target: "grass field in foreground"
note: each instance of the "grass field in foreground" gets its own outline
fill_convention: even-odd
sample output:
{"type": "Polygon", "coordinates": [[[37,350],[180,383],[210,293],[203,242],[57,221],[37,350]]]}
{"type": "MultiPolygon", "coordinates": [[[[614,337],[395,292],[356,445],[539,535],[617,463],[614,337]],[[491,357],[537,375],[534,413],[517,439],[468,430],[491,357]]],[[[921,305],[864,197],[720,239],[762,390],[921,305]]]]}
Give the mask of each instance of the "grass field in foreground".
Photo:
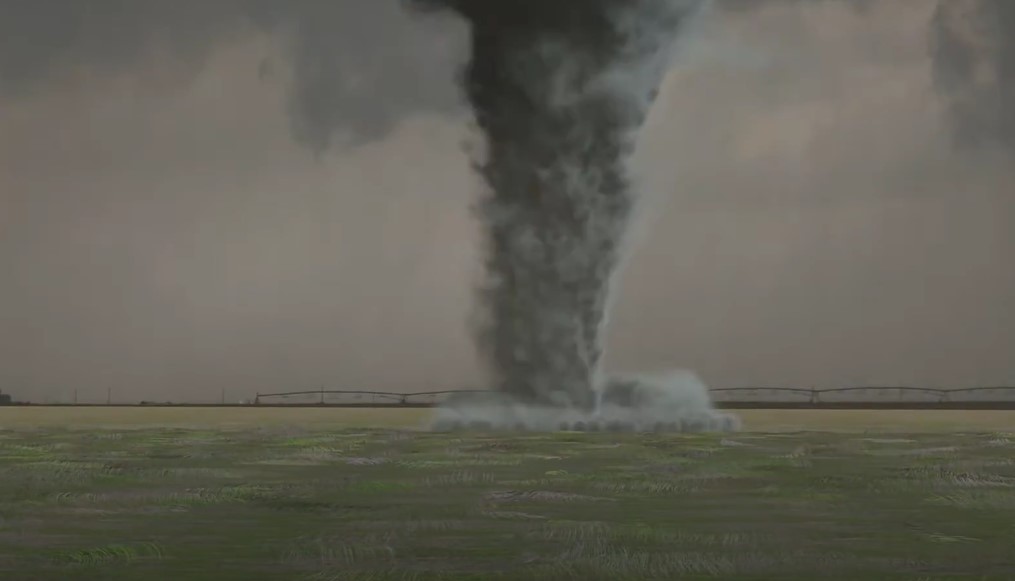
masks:
{"type": "MultiPolygon", "coordinates": [[[[228,430],[264,427],[298,426],[312,430],[330,430],[352,428],[389,428],[412,429],[424,426],[432,411],[428,409],[283,408],[245,407],[228,408],[76,407],[14,407],[0,407],[0,429],[99,428],[131,429],[160,427],[228,430]]],[[[833,431],[918,432],[958,431],[981,432],[1015,430],[1015,411],[948,411],[864,410],[739,410],[733,412],[742,418],[745,430],[757,432],[810,430],[833,431]]]]}
{"type": "Polygon", "coordinates": [[[0,430],[0,580],[170,580],[247,581],[470,580],[831,579],[1012,579],[1015,571],[1015,433],[924,433],[920,435],[815,432],[715,435],[529,434],[437,434],[390,429],[318,430],[273,427],[240,429],[0,430]]]}

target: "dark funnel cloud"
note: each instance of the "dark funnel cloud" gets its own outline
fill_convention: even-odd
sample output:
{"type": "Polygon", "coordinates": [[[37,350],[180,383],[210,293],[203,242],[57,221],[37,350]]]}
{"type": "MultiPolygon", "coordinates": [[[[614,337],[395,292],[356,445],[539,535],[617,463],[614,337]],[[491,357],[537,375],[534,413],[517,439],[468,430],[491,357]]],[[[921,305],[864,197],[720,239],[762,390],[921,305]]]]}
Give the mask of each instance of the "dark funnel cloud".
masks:
{"type": "MultiPolygon", "coordinates": [[[[428,19],[421,23],[397,0],[33,0],[0,4],[0,97],[25,97],[70,72],[84,71],[96,75],[125,75],[148,67],[156,54],[162,53],[198,71],[216,48],[253,29],[277,35],[283,40],[292,63],[288,105],[295,139],[318,152],[337,142],[360,143],[383,137],[404,117],[416,113],[457,111],[458,103],[452,81],[464,38],[462,25],[449,19],[428,19]]],[[[250,73],[265,76],[268,66],[250,73]]]]}
{"type": "Polygon", "coordinates": [[[932,43],[935,79],[947,102],[950,119],[958,144],[971,147],[1000,146],[1015,150],[1015,3],[1010,0],[940,0],[932,25],[932,43]]]}
{"type": "Polygon", "coordinates": [[[674,41],[704,4],[690,0],[416,0],[419,7],[451,9],[471,24],[471,52],[462,83],[485,147],[475,166],[488,189],[476,212],[485,237],[485,277],[478,293],[477,342],[498,398],[452,403],[436,424],[450,426],[475,421],[494,426],[555,429],[561,426],[578,429],[602,420],[627,429],[655,426],[682,430],[680,414],[701,427],[730,420],[712,415],[701,385],[682,378],[670,382],[612,381],[600,377],[604,338],[615,274],[624,253],[625,237],[637,198],[627,167],[638,135],[667,71],[674,41]],[[606,406],[624,410],[610,415],[606,406]]]}

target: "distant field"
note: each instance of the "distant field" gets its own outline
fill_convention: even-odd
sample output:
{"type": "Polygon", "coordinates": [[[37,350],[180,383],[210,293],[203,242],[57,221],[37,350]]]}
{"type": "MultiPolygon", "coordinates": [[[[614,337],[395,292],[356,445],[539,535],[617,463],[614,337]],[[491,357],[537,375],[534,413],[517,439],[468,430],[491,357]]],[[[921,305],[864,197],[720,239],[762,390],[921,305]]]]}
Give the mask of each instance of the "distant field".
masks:
{"type": "MultiPolygon", "coordinates": [[[[982,427],[975,433],[876,434],[815,432],[718,435],[541,434],[531,435],[434,434],[392,429],[335,428],[342,423],[414,423],[420,415],[335,414],[335,410],[268,410],[226,417],[211,412],[143,409],[85,416],[36,410],[17,424],[33,430],[0,430],[0,578],[21,581],[396,581],[478,581],[482,580],[577,581],[728,579],[1015,579],[1015,435],[982,427]],[[241,429],[143,429],[147,422],[247,426],[241,429]],[[132,425],[132,429],[65,430],[53,426],[59,422],[132,425]],[[327,431],[281,426],[294,420],[327,431]]],[[[756,415],[753,420],[769,429],[863,427],[876,420],[840,412],[756,415]]],[[[906,420],[923,428],[976,424],[986,418],[960,414],[947,420],[924,417],[906,420]]],[[[896,429],[905,414],[873,414],[896,429]]],[[[4,425],[24,410],[4,410],[4,425]]]]}
{"type": "MultiPolygon", "coordinates": [[[[348,428],[417,428],[423,426],[432,412],[428,409],[271,408],[246,407],[226,408],[156,408],[134,407],[107,408],[43,407],[0,407],[0,429],[23,429],[65,427],[189,427],[227,429],[292,425],[315,430],[330,430],[348,428]]],[[[974,431],[1015,430],[1015,411],[804,410],[743,410],[737,412],[749,431],[845,430],[856,431],[974,431]]]]}

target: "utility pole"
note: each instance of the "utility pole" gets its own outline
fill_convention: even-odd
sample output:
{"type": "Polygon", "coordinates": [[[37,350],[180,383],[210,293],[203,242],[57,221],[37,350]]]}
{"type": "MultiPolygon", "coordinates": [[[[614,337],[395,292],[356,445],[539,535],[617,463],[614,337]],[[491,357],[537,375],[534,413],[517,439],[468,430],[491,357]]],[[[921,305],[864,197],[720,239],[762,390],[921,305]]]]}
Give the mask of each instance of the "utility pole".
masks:
{"type": "Polygon", "coordinates": [[[111,387],[107,387],[107,405],[111,405],[111,387]]]}

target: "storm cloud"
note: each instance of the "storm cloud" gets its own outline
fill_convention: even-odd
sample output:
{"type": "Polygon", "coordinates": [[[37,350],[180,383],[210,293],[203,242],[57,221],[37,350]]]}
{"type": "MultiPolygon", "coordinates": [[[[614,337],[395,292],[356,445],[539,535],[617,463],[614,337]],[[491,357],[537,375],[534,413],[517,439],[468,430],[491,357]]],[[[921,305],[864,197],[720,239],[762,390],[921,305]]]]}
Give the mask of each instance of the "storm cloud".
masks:
{"type": "MultiPolygon", "coordinates": [[[[211,53],[252,29],[272,33],[284,44],[289,66],[288,108],[294,138],[316,151],[326,150],[333,142],[361,143],[387,136],[396,124],[410,114],[457,111],[460,105],[453,79],[464,53],[465,26],[449,17],[423,16],[404,9],[400,0],[176,0],[168,3],[162,0],[34,0],[30,2],[7,2],[0,6],[0,95],[23,98],[54,82],[72,82],[76,75],[114,76],[146,69],[156,57],[170,58],[181,71],[179,83],[186,83],[203,68],[211,53]]],[[[275,69],[268,60],[250,74],[270,75],[275,69]]]]}
{"type": "Polygon", "coordinates": [[[1015,149],[1015,3],[1008,0],[940,0],[932,25],[933,42],[932,46],[935,77],[939,88],[948,101],[950,119],[958,144],[975,147],[1000,146],[1015,149]]]}
{"type": "MultiPolygon", "coordinates": [[[[34,0],[30,2],[7,2],[0,6],[0,96],[24,96],[46,84],[73,79],[75,75],[114,75],[146,69],[157,55],[172,59],[178,66],[181,84],[198,72],[214,50],[251,28],[271,33],[286,45],[288,60],[288,110],[293,138],[316,151],[324,151],[335,143],[360,144],[387,136],[402,119],[419,113],[462,114],[463,108],[453,79],[465,61],[468,31],[464,23],[450,16],[412,10],[401,0],[177,0],[169,3],[161,0],[34,0]]],[[[1005,0],[941,0],[928,32],[938,88],[949,103],[949,116],[959,145],[1015,145],[1015,3],[1005,0]]],[[[716,9],[731,13],[758,11],[774,4],[797,4],[806,10],[823,3],[841,3],[877,19],[870,0],[714,0],[716,9]]],[[[253,73],[268,77],[277,69],[267,60],[253,73]]]]}

